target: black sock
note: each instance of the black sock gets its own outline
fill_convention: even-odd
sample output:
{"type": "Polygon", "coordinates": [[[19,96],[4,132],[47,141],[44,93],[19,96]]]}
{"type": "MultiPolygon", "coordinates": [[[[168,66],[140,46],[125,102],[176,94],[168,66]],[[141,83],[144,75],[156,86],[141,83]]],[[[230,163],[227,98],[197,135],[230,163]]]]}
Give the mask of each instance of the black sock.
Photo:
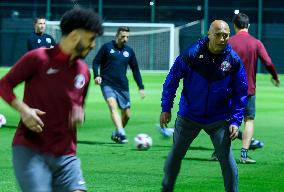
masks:
{"type": "Polygon", "coordinates": [[[241,158],[242,158],[246,159],[247,157],[247,155],[248,149],[242,148],[241,149],[241,158]]]}

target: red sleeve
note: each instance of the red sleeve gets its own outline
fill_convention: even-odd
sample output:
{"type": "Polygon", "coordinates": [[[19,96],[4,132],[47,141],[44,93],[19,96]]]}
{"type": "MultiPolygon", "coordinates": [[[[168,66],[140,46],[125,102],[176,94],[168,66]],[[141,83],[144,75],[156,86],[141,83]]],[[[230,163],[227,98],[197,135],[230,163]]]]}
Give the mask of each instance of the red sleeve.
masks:
{"type": "Polygon", "coordinates": [[[10,104],[16,97],[13,90],[17,85],[24,81],[26,81],[34,75],[36,71],[36,66],[35,51],[31,51],[33,52],[29,52],[19,59],[13,66],[10,70],[0,81],[0,95],[6,102],[10,104]]]}
{"type": "Polygon", "coordinates": [[[88,74],[88,78],[87,83],[84,89],[83,94],[83,101],[82,105],[84,106],[86,97],[87,95],[88,90],[90,82],[90,73],[88,70],[87,76],[88,74]]]}
{"type": "Polygon", "coordinates": [[[271,59],[268,54],[262,42],[259,41],[258,48],[258,55],[260,58],[262,62],[265,66],[268,72],[272,75],[273,79],[277,80],[278,78],[278,77],[274,64],[273,64],[271,59]]]}

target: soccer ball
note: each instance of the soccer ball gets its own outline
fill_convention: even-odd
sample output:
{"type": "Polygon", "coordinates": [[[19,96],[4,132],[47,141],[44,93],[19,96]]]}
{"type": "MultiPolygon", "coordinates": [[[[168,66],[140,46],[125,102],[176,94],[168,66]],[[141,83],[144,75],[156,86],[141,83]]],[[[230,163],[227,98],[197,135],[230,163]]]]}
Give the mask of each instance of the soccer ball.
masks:
{"type": "Polygon", "coordinates": [[[6,124],[6,119],[4,115],[0,114],[0,127],[1,127],[6,124]]]}
{"type": "Polygon", "coordinates": [[[153,144],[152,139],[149,135],[144,133],[139,133],[141,134],[137,134],[134,139],[136,148],[139,150],[148,150],[152,145],[153,144]]]}

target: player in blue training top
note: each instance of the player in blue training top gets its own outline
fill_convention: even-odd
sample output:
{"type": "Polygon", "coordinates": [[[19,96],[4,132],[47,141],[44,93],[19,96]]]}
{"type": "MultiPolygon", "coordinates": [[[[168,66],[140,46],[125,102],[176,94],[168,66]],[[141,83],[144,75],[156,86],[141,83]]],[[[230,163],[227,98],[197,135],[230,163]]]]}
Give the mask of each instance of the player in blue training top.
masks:
{"type": "Polygon", "coordinates": [[[93,69],[94,73],[95,83],[96,84],[101,86],[102,93],[108,105],[111,115],[112,120],[116,128],[116,130],[112,132],[111,138],[114,142],[122,144],[129,142],[124,129],[127,124],[130,117],[130,98],[128,80],[126,76],[128,65],[132,71],[135,80],[138,86],[140,95],[142,99],[145,97],[144,87],[135,54],[132,48],[124,44],[128,41],[130,31],[128,27],[118,27],[116,35],[116,40],[113,40],[103,45],[98,52],[93,62],[93,69]],[[117,107],[119,107],[121,111],[121,116],[119,113],[117,107]],[[98,69],[100,66],[100,73],[98,73],[98,69]]]}
{"type": "Polygon", "coordinates": [[[181,162],[185,155],[190,145],[202,129],[209,135],[216,151],[220,163],[226,192],[238,192],[238,175],[236,163],[233,157],[231,146],[231,140],[237,137],[239,127],[242,122],[247,95],[247,82],[244,68],[241,60],[228,43],[230,31],[228,24],[221,20],[215,20],[210,26],[208,33],[208,37],[202,38],[179,55],[175,61],[163,85],[162,99],[161,100],[162,112],[160,116],[160,127],[165,127],[171,121],[171,110],[176,93],[180,80],[184,81],[175,126],[173,138],[173,145],[165,163],[164,170],[164,176],[162,184],[162,192],[172,192],[174,189],[174,185],[181,166],[181,162]]]}
{"type": "Polygon", "coordinates": [[[32,33],[31,34],[28,39],[27,44],[28,51],[38,48],[43,47],[49,48],[53,48],[55,45],[56,44],[55,41],[51,35],[45,34],[46,24],[46,19],[42,17],[37,17],[39,18],[35,18],[34,23],[34,32],[32,33]]]}

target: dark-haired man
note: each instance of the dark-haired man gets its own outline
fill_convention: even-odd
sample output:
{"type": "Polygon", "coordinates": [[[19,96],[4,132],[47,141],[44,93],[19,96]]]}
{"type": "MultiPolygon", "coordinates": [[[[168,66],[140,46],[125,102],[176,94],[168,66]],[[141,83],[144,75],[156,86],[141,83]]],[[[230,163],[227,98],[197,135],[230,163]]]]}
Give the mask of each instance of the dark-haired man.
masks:
{"type": "Polygon", "coordinates": [[[180,54],[176,59],[163,85],[163,89],[161,101],[162,111],[160,117],[160,127],[166,127],[171,120],[171,110],[180,80],[184,81],[179,106],[178,115],[175,124],[173,139],[173,145],[169,154],[165,162],[164,171],[164,176],[162,184],[162,192],[172,192],[180,169],[182,160],[186,154],[189,147],[203,128],[209,136],[216,150],[217,156],[220,162],[226,192],[238,192],[238,176],[236,163],[233,157],[231,146],[231,140],[237,137],[239,127],[242,121],[244,108],[246,104],[247,90],[247,84],[244,67],[240,58],[227,43],[230,34],[230,30],[228,24],[221,20],[216,20],[211,23],[208,33],[208,37],[200,39],[180,54]]]}
{"type": "Polygon", "coordinates": [[[101,89],[104,97],[108,105],[111,115],[112,120],[115,126],[116,130],[112,132],[111,138],[114,142],[122,144],[129,142],[126,135],[125,129],[124,129],[127,124],[130,117],[130,98],[128,80],[126,75],[128,66],[131,68],[134,78],[138,86],[140,95],[142,99],[145,97],[144,88],[136,57],[133,49],[125,44],[128,40],[129,36],[129,27],[118,27],[116,35],[116,39],[103,45],[98,52],[93,62],[93,67],[95,82],[97,85],[101,85],[101,89]],[[118,106],[121,111],[121,117],[117,109],[118,106]],[[100,74],[97,72],[100,65],[100,74]]]}
{"type": "Polygon", "coordinates": [[[101,18],[92,10],[88,9],[76,8],[66,12],[61,19],[60,26],[62,32],[62,36],[58,45],[51,49],[36,49],[25,54],[0,81],[0,96],[16,110],[20,113],[21,120],[14,136],[12,149],[13,157],[13,166],[16,177],[22,192],[57,191],[86,191],[86,187],[81,170],[80,161],[76,156],[76,126],[84,122],[84,102],[87,92],[90,79],[90,73],[88,67],[82,60],[95,45],[95,40],[97,36],[101,35],[103,31],[101,18]],[[24,96],[23,101],[17,99],[12,89],[21,82],[25,82],[24,96]]]}
{"type": "Polygon", "coordinates": [[[242,145],[240,161],[242,163],[256,163],[256,161],[247,155],[252,139],[254,130],[255,106],[255,100],[256,78],[256,72],[258,57],[265,66],[267,70],[272,76],[271,81],[276,87],[280,87],[280,81],[277,74],[276,70],[262,42],[257,39],[248,33],[249,25],[249,18],[245,13],[241,13],[234,15],[233,20],[234,27],[236,34],[230,38],[228,42],[232,45],[233,48],[243,61],[246,73],[246,77],[248,82],[248,100],[247,105],[245,109],[244,120],[244,130],[242,140],[242,145]]]}
{"type": "Polygon", "coordinates": [[[27,47],[28,51],[38,48],[43,47],[49,48],[53,48],[55,45],[56,44],[55,41],[52,36],[45,33],[46,25],[46,19],[43,17],[39,17],[34,19],[34,32],[30,34],[30,35],[27,41],[27,47]]]}

